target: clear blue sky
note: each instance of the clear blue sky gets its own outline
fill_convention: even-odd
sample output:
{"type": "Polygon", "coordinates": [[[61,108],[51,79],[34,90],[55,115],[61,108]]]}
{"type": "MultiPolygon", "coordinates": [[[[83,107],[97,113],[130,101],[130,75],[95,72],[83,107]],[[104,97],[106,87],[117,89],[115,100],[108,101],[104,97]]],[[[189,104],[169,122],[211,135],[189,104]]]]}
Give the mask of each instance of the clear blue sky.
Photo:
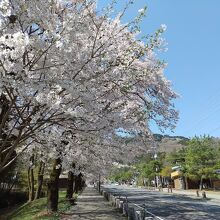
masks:
{"type": "MultiPolygon", "coordinates": [[[[197,135],[209,134],[213,136],[220,136],[220,0],[154,0],[136,0],[132,7],[128,10],[127,15],[123,21],[126,22],[136,15],[137,11],[146,4],[148,8],[147,16],[142,23],[141,29],[143,34],[153,33],[161,24],[167,24],[167,30],[164,36],[168,44],[169,50],[161,56],[169,63],[165,73],[168,79],[172,81],[174,90],[182,96],[175,102],[177,108],[180,112],[180,119],[174,132],[173,135],[183,135],[189,137],[197,135]]],[[[98,0],[98,7],[103,7],[111,0],[98,0]]],[[[122,8],[126,1],[124,0],[119,0],[116,9],[122,8]]],[[[158,129],[154,129],[156,133],[158,129]]],[[[171,134],[168,130],[167,134],[171,134]]]]}

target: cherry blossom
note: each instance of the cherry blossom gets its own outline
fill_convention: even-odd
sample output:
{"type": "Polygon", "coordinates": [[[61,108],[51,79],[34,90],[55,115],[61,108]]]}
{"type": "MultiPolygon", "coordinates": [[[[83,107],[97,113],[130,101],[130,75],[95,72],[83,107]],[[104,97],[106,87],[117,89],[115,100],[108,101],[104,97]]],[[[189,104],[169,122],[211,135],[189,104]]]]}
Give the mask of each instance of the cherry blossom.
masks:
{"type": "Polygon", "coordinates": [[[0,81],[1,105],[0,138],[1,142],[0,153],[5,155],[4,160],[0,162],[0,172],[25,151],[31,153],[32,149],[37,148],[40,154],[53,158],[62,157],[63,166],[67,167],[73,161],[80,166],[88,168],[91,161],[100,161],[100,166],[111,163],[119,157],[126,159],[129,151],[132,157],[146,149],[145,145],[136,146],[125,144],[119,145],[118,137],[115,133],[116,129],[122,128],[134,134],[139,134],[139,138],[144,140],[148,139],[151,133],[149,123],[153,120],[162,128],[174,128],[178,115],[171,101],[178,96],[171,90],[171,83],[165,77],[163,73],[165,66],[156,56],[156,52],[164,46],[161,35],[165,29],[164,24],[154,34],[146,37],[144,42],[138,40],[139,29],[137,23],[143,11],[133,23],[125,24],[121,22],[121,13],[114,18],[109,18],[108,14],[97,15],[94,1],[74,1],[12,0],[2,2],[0,6],[1,15],[0,60],[0,81]],[[71,138],[63,137],[67,133],[71,133],[71,138]],[[17,151],[17,156],[12,158],[13,151],[17,151]]]}

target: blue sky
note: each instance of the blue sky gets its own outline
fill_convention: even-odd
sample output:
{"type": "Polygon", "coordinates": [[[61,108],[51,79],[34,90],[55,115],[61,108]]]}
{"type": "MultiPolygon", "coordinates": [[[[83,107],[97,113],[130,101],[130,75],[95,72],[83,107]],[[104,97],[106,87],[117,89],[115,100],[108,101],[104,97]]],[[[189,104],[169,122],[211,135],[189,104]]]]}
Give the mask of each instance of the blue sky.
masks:
{"type": "MultiPolygon", "coordinates": [[[[148,9],[147,15],[141,26],[141,30],[143,34],[153,33],[161,24],[167,24],[167,30],[164,36],[168,44],[168,52],[159,55],[168,62],[168,66],[165,72],[167,78],[172,81],[174,90],[181,96],[175,103],[177,108],[180,112],[180,120],[173,134],[167,131],[166,133],[176,135],[183,135],[189,137],[197,135],[209,134],[213,136],[220,136],[220,66],[220,0],[184,0],[180,1],[172,0],[136,0],[122,21],[126,22],[136,15],[137,11],[147,5],[148,9]]],[[[108,0],[98,0],[98,7],[103,7],[110,1],[108,0]]],[[[122,0],[118,0],[117,10],[123,7],[126,1],[122,0]]],[[[154,128],[155,132],[158,130],[154,128]]]]}

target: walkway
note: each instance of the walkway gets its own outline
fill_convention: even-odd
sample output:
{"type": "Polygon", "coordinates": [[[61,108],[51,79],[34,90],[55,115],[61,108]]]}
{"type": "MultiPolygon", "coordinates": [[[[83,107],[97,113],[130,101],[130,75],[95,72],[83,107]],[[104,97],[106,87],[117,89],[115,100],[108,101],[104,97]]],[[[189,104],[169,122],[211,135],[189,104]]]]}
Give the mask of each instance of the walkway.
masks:
{"type": "Polygon", "coordinates": [[[103,198],[94,188],[86,188],[82,194],[78,197],[77,204],[76,206],[73,206],[69,212],[61,217],[61,219],[66,220],[126,220],[126,218],[121,216],[123,215],[117,211],[115,208],[111,207],[110,203],[103,198]]]}
{"type": "MultiPolygon", "coordinates": [[[[214,202],[220,202],[220,192],[218,191],[213,191],[205,190],[201,190],[203,191],[199,191],[199,195],[200,199],[202,196],[202,192],[205,192],[208,200],[210,200],[214,202]]],[[[173,189],[173,193],[176,194],[184,195],[192,197],[196,197],[197,195],[196,191],[198,190],[179,190],[173,189]]],[[[167,189],[164,189],[164,192],[167,192],[167,189]]]]}
{"type": "MultiPolygon", "coordinates": [[[[207,197],[207,200],[210,201],[220,203],[220,191],[216,191],[206,190],[205,189],[201,191],[199,189],[199,197],[198,197],[197,196],[196,190],[186,190],[172,189],[173,194],[176,195],[181,195],[188,196],[194,198],[196,197],[199,198],[202,198],[202,192],[205,192],[207,197]]],[[[168,193],[168,189],[166,188],[162,188],[164,189],[160,192],[163,193],[168,193]]],[[[141,187],[137,187],[140,188],[147,189],[149,188],[141,187]]],[[[157,191],[158,191],[158,189],[154,190],[157,191]]]]}

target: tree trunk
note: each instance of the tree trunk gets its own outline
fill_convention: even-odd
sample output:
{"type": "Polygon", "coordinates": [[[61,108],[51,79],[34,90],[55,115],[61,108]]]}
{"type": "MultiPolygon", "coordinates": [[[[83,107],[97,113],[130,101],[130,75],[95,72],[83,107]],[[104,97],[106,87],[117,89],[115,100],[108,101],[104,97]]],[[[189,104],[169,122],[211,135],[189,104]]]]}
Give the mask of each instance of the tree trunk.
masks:
{"type": "Polygon", "coordinates": [[[158,177],[154,176],[154,180],[155,184],[154,183],[156,189],[158,187],[157,184],[157,178],[158,177]]]}
{"type": "Polygon", "coordinates": [[[48,207],[48,211],[55,212],[58,210],[58,206],[59,190],[59,177],[61,173],[61,159],[57,158],[59,159],[55,159],[53,163],[53,167],[50,176],[50,178],[47,185],[48,185],[47,202],[48,207]]]}
{"type": "Polygon", "coordinates": [[[212,178],[209,178],[210,182],[210,188],[212,188],[213,190],[214,186],[213,188],[213,183],[212,178]]]}
{"type": "Polygon", "coordinates": [[[66,197],[67,199],[71,199],[73,196],[74,189],[73,188],[74,179],[74,175],[72,171],[69,171],[68,174],[68,181],[67,186],[66,197]]]}
{"type": "Polygon", "coordinates": [[[188,179],[185,175],[184,177],[185,183],[185,189],[188,190],[189,188],[188,179]]]}
{"type": "Polygon", "coordinates": [[[28,179],[29,195],[29,202],[34,200],[34,172],[32,167],[34,162],[34,156],[33,154],[30,158],[31,165],[28,169],[28,179]]]}
{"type": "Polygon", "coordinates": [[[43,178],[44,174],[45,163],[41,162],[40,163],[40,164],[38,172],[37,187],[35,195],[35,199],[39,199],[41,196],[43,182],[43,178]]]}
{"type": "Polygon", "coordinates": [[[75,175],[74,178],[74,193],[78,193],[79,189],[79,186],[78,175],[75,175]]]}
{"type": "Polygon", "coordinates": [[[75,181],[74,192],[77,193],[80,191],[81,191],[82,187],[82,174],[81,173],[75,177],[75,181]]]}
{"type": "MultiPolygon", "coordinates": [[[[72,199],[74,190],[74,186],[72,185],[75,185],[75,176],[72,171],[69,171],[68,174],[67,186],[66,197],[68,199],[72,199]]],[[[75,169],[75,164],[76,163],[72,162],[72,169],[75,169]]]]}
{"type": "Polygon", "coordinates": [[[33,168],[28,168],[28,176],[29,190],[29,202],[34,200],[34,175],[33,168]]]}
{"type": "Polygon", "coordinates": [[[203,177],[201,177],[200,182],[199,189],[202,190],[203,188],[203,177]]]}
{"type": "Polygon", "coordinates": [[[99,174],[98,187],[99,194],[101,191],[101,175],[99,174]]]}

